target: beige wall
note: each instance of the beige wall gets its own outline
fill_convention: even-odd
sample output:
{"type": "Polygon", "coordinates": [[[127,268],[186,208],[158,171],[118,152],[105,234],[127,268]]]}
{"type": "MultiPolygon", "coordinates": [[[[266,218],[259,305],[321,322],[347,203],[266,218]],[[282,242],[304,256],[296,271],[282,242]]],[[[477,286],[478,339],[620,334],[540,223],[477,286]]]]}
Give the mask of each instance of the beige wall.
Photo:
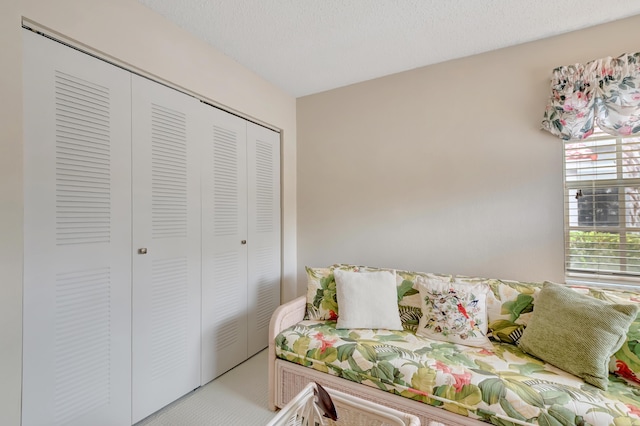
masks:
{"type": "Polygon", "coordinates": [[[538,129],[549,91],[549,77],[553,67],[640,50],[640,16],[532,43],[418,69],[298,99],[298,254],[299,292],[304,289],[304,265],[324,266],[339,262],[511,279],[563,281],[563,206],[561,141],[538,129]]]}
{"type": "Polygon", "coordinates": [[[283,189],[283,298],[287,300],[295,296],[296,248],[296,100],[222,54],[197,40],[134,0],[21,0],[2,0],[0,19],[0,46],[2,71],[0,81],[0,131],[2,135],[0,152],[0,277],[0,424],[10,426],[20,424],[22,303],[22,113],[21,66],[22,54],[21,21],[23,17],[125,64],[129,67],[191,91],[236,111],[283,130],[283,189]]]}

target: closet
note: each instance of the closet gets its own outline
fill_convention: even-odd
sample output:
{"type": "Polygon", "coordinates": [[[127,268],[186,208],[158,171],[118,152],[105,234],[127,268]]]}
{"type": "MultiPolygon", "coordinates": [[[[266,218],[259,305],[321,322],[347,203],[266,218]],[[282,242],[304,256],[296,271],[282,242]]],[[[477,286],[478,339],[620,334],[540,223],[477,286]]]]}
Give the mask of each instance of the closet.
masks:
{"type": "Polygon", "coordinates": [[[232,367],[267,346],[267,326],[271,314],[280,301],[280,161],[278,133],[211,106],[189,96],[24,29],[24,192],[23,425],[131,425],[232,367]],[[234,146],[228,138],[226,120],[234,121],[241,130],[234,146]],[[230,341],[245,342],[241,350],[225,351],[230,341]]]}

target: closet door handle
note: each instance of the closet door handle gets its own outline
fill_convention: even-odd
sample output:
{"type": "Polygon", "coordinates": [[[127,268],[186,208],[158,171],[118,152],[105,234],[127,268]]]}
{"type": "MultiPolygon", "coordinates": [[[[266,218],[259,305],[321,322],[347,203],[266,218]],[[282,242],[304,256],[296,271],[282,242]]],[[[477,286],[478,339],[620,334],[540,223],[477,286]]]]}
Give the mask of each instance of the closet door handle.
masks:
{"type": "Polygon", "coordinates": [[[138,250],[138,254],[145,255],[143,254],[147,254],[147,248],[139,248],[138,250]]]}
{"type": "Polygon", "coordinates": [[[248,244],[247,243],[247,240],[241,240],[241,244],[244,245],[248,244]]]}

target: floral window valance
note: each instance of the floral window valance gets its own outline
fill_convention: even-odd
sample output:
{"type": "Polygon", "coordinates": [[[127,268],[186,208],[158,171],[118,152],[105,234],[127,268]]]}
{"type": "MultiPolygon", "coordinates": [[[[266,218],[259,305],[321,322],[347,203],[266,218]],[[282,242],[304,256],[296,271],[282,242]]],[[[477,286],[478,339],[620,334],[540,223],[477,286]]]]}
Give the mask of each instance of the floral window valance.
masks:
{"type": "Polygon", "coordinates": [[[542,128],[565,140],[584,139],[593,133],[594,125],[606,132],[616,136],[640,134],[640,52],[632,54],[624,54],[616,58],[607,57],[586,63],[559,67],[553,70],[551,81],[551,93],[542,124],[542,128]]]}

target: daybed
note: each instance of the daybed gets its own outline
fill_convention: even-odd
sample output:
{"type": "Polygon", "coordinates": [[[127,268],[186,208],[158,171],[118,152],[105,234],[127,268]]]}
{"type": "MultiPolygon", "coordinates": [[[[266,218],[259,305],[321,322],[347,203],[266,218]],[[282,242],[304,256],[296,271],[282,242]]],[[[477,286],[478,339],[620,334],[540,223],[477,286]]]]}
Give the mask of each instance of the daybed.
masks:
{"type": "Polygon", "coordinates": [[[311,381],[418,416],[424,426],[438,422],[448,425],[583,425],[640,426],[640,292],[565,286],[549,283],[530,283],[391,270],[347,265],[334,265],[328,268],[308,268],[308,294],[279,307],[272,317],[270,328],[269,361],[270,405],[273,410],[286,404],[311,381]],[[395,301],[401,322],[399,331],[380,328],[340,328],[341,306],[346,305],[345,293],[336,296],[336,271],[367,273],[393,271],[397,295],[395,301]],[[447,286],[456,297],[458,317],[437,302],[446,300],[445,292],[429,306],[429,283],[447,286]],[[436,314],[445,321],[470,319],[471,331],[457,335],[428,316],[436,314]],[[554,366],[538,357],[554,360],[554,366]]]}

